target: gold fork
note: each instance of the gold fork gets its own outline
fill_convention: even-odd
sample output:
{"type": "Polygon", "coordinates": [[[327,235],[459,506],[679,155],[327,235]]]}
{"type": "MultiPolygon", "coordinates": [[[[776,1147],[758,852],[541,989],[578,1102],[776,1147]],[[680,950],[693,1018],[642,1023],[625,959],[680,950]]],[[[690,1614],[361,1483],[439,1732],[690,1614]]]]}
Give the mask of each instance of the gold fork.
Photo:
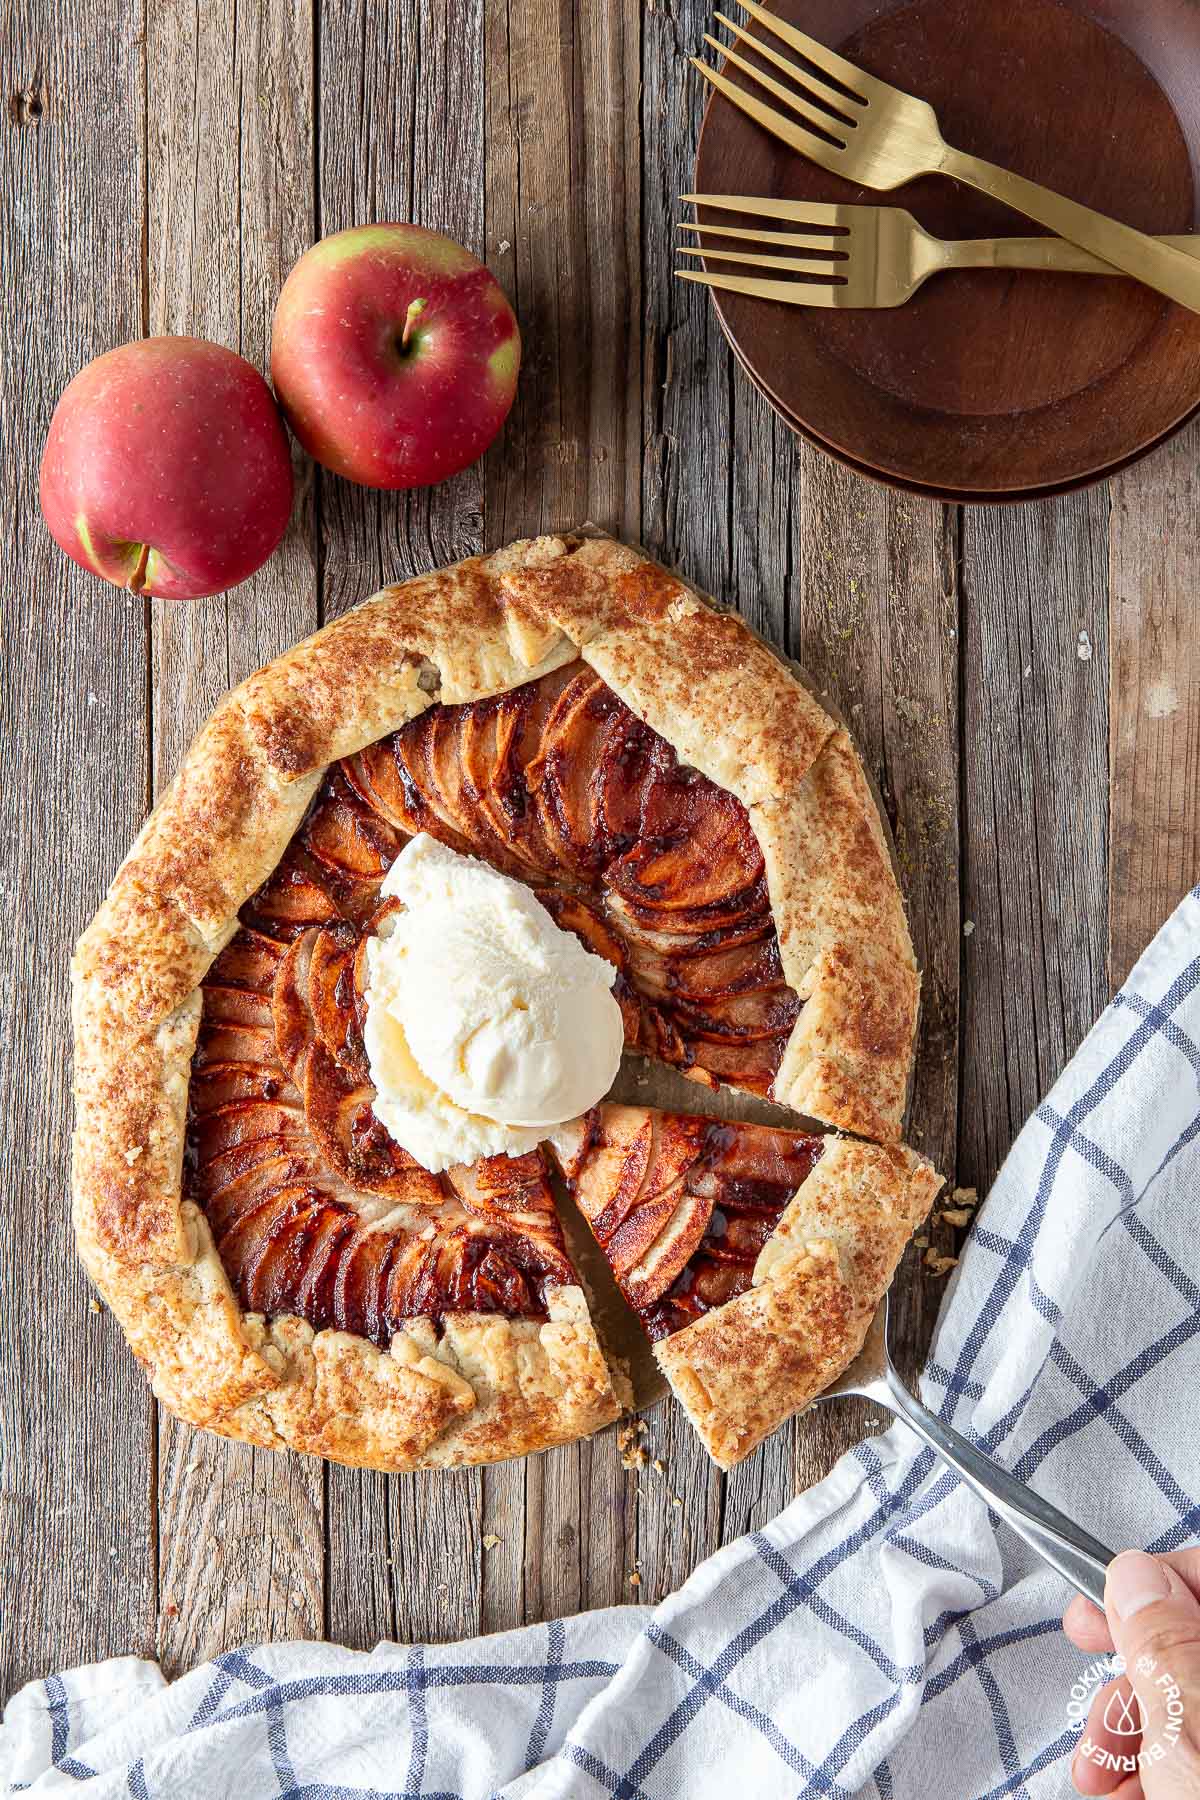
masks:
{"type": "MultiPolygon", "coordinates": [[[[842,308],[887,308],[902,305],[931,275],[948,270],[986,268],[1029,269],[1119,276],[1119,271],[1077,246],[1055,237],[1011,238],[944,241],[928,233],[904,208],[786,201],[731,195],[687,194],[680,198],[697,206],[729,210],[806,228],[800,232],[684,221],[679,228],[709,238],[780,247],[803,253],[784,255],[689,244],[677,245],[681,254],[778,272],[783,280],[686,269],[675,270],[678,277],[720,289],[803,306],[842,308]]],[[[1161,239],[1194,258],[1200,257],[1200,236],[1180,236],[1161,239]]]]}
{"type": "Polygon", "coordinates": [[[1200,263],[1181,251],[1013,173],[946,145],[931,105],[867,74],[805,33],[767,12],[758,0],[737,0],[740,8],[803,58],[808,67],[801,67],[721,13],[714,15],[737,39],[791,79],[788,87],[709,34],[704,40],[790,110],[794,119],[761,101],[700,60],[692,59],[706,80],[765,129],[820,166],[844,178],[875,189],[891,190],[923,174],[940,173],[961,181],[1010,206],[1115,267],[1192,309],[1200,312],[1200,263]]]}

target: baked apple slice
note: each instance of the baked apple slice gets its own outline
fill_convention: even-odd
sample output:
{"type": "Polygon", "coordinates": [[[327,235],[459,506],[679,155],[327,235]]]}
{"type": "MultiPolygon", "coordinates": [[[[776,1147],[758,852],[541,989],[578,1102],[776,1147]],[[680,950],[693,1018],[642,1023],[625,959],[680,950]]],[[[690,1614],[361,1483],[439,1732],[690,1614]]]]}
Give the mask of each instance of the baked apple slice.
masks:
{"type": "Polygon", "coordinates": [[[784,977],[761,852],[742,801],[681,761],[668,743],[642,722],[587,664],[576,660],[502,695],[462,704],[433,706],[389,736],[330,767],[279,871],[243,911],[244,922],[267,929],[273,912],[291,940],[313,926],[369,929],[382,877],[409,837],[421,830],[530,884],[561,924],[617,966],[628,1047],[670,1063],[706,1086],[728,1085],[769,1094],[801,1006],[784,977]]]}
{"type": "Polygon", "coordinates": [[[724,1469],[740,1460],[785,1419],[809,1403],[855,1355],[913,1229],[924,1219],[941,1182],[931,1167],[910,1150],[741,1122],[721,1121],[605,1103],[554,1134],[554,1155],[624,1294],[654,1344],[657,1361],[713,1459],[724,1469]]]}

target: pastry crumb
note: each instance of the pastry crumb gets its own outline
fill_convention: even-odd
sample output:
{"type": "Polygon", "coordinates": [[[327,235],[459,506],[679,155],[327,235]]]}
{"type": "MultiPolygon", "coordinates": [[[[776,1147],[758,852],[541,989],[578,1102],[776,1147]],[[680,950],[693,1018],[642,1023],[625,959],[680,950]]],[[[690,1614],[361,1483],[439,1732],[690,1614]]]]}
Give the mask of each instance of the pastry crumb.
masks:
{"type": "Polygon", "coordinates": [[[944,1222],[956,1228],[962,1228],[970,1224],[972,1215],[971,1209],[964,1207],[951,1207],[940,1210],[936,1216],[940,1222],[944,1222]]]}
{"type": "Polygon", "coordinates": [[[952,1191],[951,1197],[953,1204],[957,1207],[963,1207],[974,1208],[978,1203],[978,1190],[974,1187],[963,1187],[955,1186],[952,1191]]]}
{"type": "Polygon", "coordinates": [[[951,1255],[943,1255],[930,1248],[926,1253],[924,1261],[934,1274],[938,1276],[945,1274],[958,1263],[958,1257],[951,1255]]]}
{"type": "Polygon", "coordinates": [[[639,1571],[635,1570],[630,1573],[628,1578],[630,1587],[638,1588],[641,1584],[642,1578],[639,1571]]]}
{"type": "Polygon", "coordinates": [[[97,1297],[93,1296],[88,1299],[89,1310],[94,1314],[101,1314],[104,1309],[97,1297]]]}
{"type": "Polygon", "coordinates": [[[649,1453],[645,1446],[637,1441],[640,1434],[647,1430],[643,1420],[635,1420],[620,1427],[617,1434],[617,1444],[623,1467],[628,1470],[645,1468],[649,1460],[649,1453]]]}
{"type": "Polygon", "coordinates": [[[930,1240],[927,1234],[922,1234],[914,1237],[913,1242],[916,1247],[923,1249],[929,1246],[930,1240]]]}
{"type": "Polygon", "coordinates": [[[1081,629],[1078,634],[1076,649],[1077,658],[1082,661],[1091,661],[1093,654],[1093,647],[1087,629],[1081,629]]]}
{"type": "Polygon", "coordinates": [[[681,1495],[671,1495],[671,1504],[677,1507],[681,1507],[683,1503],[681,1495]]]}
{"type": "Polygon", "coordinates": [[[132,1166],[144,1154],[144,1146],[140,1145],[131,1145],[126,1147],[124,1154],[124,1158],[128,1165],[132,1166]]]}
{"type": "Polygon", "coordinates": [[[964,937],[968,938],[973,935],[976,929],[976,925],[974,920],[968,919],[963,922],[962,932],[964,937]]]}
{"type": "Polygon", "coordinates": [[[489,1551],[495,1548],[501,1543],[501,1539],[494,1533],[487,1533],[482,1540],[483,1548],[489,1551]]]}

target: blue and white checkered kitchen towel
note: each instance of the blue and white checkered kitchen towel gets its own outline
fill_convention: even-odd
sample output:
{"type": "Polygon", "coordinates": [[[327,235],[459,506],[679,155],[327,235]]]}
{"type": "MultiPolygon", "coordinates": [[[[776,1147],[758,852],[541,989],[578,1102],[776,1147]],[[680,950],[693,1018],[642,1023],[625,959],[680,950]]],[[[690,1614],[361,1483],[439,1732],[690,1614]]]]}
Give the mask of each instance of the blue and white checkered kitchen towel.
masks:
{"type": "MultiPolygon", "coordinates": [[[[11,1701],[0,1736],[0,1770],[15,1791],[162,1799],[268,1796],[337,1800],[384,1796],[694,1800],[811,1795],[962,1800],[1067,1794],[1071,1689],[1087,1666],[1058,1629],[1067,1591],[900,1425],[846,1455],[825,1482],[792,1503],[772,1525],[718,1553],[653,1613],[624,1607],[443,1648],[382,1645],[368,1656],[314,1643],[248,1647],[223,1656],[168,1686],[152,1663],[123,1659],[33,1682],[11,1701]]],[[[1193,1398],[1200,1386],[1200,888],[1179,907],[1013,1147],[952,1281],[923,1385],[928,1403],[1111,1545],[1172,1549],[1198,1535],[1200,1442],[1193,1398]]]]}

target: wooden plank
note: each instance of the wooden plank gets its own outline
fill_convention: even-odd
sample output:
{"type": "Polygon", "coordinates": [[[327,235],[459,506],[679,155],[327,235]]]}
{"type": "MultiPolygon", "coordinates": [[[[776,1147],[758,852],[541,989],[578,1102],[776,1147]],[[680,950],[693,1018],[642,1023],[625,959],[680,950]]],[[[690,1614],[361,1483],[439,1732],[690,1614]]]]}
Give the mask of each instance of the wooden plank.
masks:
{"type": "MultiPolygon", "coordinates": [[[[149,299],[151,332],[200,334],[226,344],[266,371],[273,307],[282,280],[311,237],[313,211],[313,23],[308,0],[271,0],[240,12],[235,0],[193,11],[155,0],[147,6],[149,299]]],[[[160,1658],[171,1672],[247,1639],[320,1637],[323,1631],[323,1480],[320,1462],[235,1445],[182,1425],[163,1412],[160,1418],[160,1658]]],[[[170,778],[191,736],[225,688],[314,628],[318,618],[311,516],[300,459],[301,493],[285,545],[258,576],[223,598],[180,605],[153,603],[154,790],[170,778]]]]}
{"type": "Polygon", "coordinates": [[[144,611],[65,559],[38,516],[37,470],[52,411],[67,380],[88,360],[141,332],[139,147],[142,71],[134,17],[114,0],[100,0],[76,16],[16,0],[0,34],[0,76],[8,111],[0,144],[0,224],[7,305],[0,309],[0,495],[9,576],[0,680],[0,732],[8,762],[0,805],[4,892],[16,923],[0,938],[0,1109],[6,1125],[4,1264],[0,1310],[0,1410],[4,1469],[0,1497],[0,1699],[35,1675],[117,1653],[151,1653],[154,1631],[153,1431],[150,1395],[110,1315],[93,1313],[69,1228],[70,1042],[68,956],[141,819],[147,763],[144,611]]]}
{"type": "MultiPolygon", "coordinates": [[[[490,260],[514,301],[523,336],[523,369],[514,411],[499,444],[486,461],[485,540],[489,546],[589,520],[621,536],[639,536],[640,328],[637,102],[639,59],[638,9],[601,0],[534,0],[520,8],[487,0],[485,19],[487,244],[490,260]]],[[[607,1604],[627,1596],[632,1550],[629,1487],[612,1430],[593,1441],[483,1473],[484,1531],[499,1539],[484,1563],[483,1623],[488,1630],[607,1604]]]]}
{"type": "MultiPolygon", "coordinates": [[[[791,507],[792,535],[784,567],[793,569],[785,643],[850,727],[879,793],[892,835],[923,982],[921,1023],[908,1134],[913,1144],[953,1178],[956,1150],[958,989],[960,960],[958,769],[958,672],[957,517],[954,511],[868,483],[808,446],[795,446],[800,474],[800,505],[791,507]]],[[[890,1323],[893,1354],[910,1375],[923,1358],[942,1292],[917,1253],[910,1251],[894,1290],[890,1323]]],[[[844,1402],[809,1415],[795,1424],[795,1485],[802,1489],[823,1476],[842,1452],[864,1435],[870,1410],[844,1402]]],[[[759,486],[749,449],[736,458],[747,485],[747,507],[759,486]]]]}
{"type": "Polygon", "coordinates": [[[963,805],[967,836],[964,876],[964,918],[973,928],[963,943],[961,1175],[981,1189],[990,1182],[1017,1131],[1055,1078],[1107,999],[1107,631],[1108,573],[1105,552],[1109,499],[1102,487],[1063,500],[1013,508],[968,508],[963,521],[963,805]]]}
{"type": "MultiPolygon", "coordinates": [[[[674,240],[680,193],[690,190],[703,98],[699,77],[692,79],[681,53],[700,43],[710,21],[703,0],[684,0],[676,7],[647,10],[643,26],[643,140],[649,150],[643,172],[644,289],[642,535],[649,552],[717,596],[733,598],[733,363],[703,289],[674,280],[665,247],[674,240]]],[[[649,1417],[651,1455],[664,1464],[666,1493],[643,1475],[639,1492],[637,1554],[642,1581],[637,1596],[651,1605],[677,1586],[721,1540],[723,1481],[675,1404],[668,1400],[649,1417]]],[[[769,624],[766,612],[754,605],[746,614],[757,629],[769,624]]],[[[740,1476],[734,1508],[747,1506],[740,1476]]]]}
{"type": "MultiPolygon", "coordinates": [[[[374,221],[409,220],[443,231],[482,256],[484,247],[482,0],[450,0],[434,9],[414,0],[383,8],[360,0],[353,4],[322,7],[320,12],[319,235],[374,221]]],[[[482,1619],[483,1519],[482,1478],[478,1470],[390,1477],[330,1465],[327,1472],[328,1628],[336,1642],[369,1648],[382,1638],[442,1642],[479,1631],[482,1619]]],[[[476,552],[481,546],[482,472],[478,465],[436,489],[378,494],[322,474],[318,479],[323,618],[333,618],[387,582],[476,552]]]]}
{"type": "Polygon", "coordinates": [[[533,0],[518,9],[501,0],[486,0],[487,237],[489,252],[518,314],[523,340],[523,366],[517,398],[507,429],[487,461],[486,539],[493,547],[539,530],[562,529],[588,520],[615,534],[636,534],[640,522],[639,463],[640,264],[637,117],[639,24],[636,6],[613,6],[605,0],[533,0]]]}
{"type": "Polygon", "coordinates": [[[1119,986],[1151,937],[1179,899],[1200,877],[1200,825],[1195,798],[1200,780],[1200,659],[1195,640],[1195,610],[1200,574],[1195,528],[1200,499],[1197,474],[1200,428],[1193,426],[1164,449],[1112,483],[1109,558],[1111,652],[1110,727],[1111,822],[1109,975],[1112,987],[1119,986]]]}

